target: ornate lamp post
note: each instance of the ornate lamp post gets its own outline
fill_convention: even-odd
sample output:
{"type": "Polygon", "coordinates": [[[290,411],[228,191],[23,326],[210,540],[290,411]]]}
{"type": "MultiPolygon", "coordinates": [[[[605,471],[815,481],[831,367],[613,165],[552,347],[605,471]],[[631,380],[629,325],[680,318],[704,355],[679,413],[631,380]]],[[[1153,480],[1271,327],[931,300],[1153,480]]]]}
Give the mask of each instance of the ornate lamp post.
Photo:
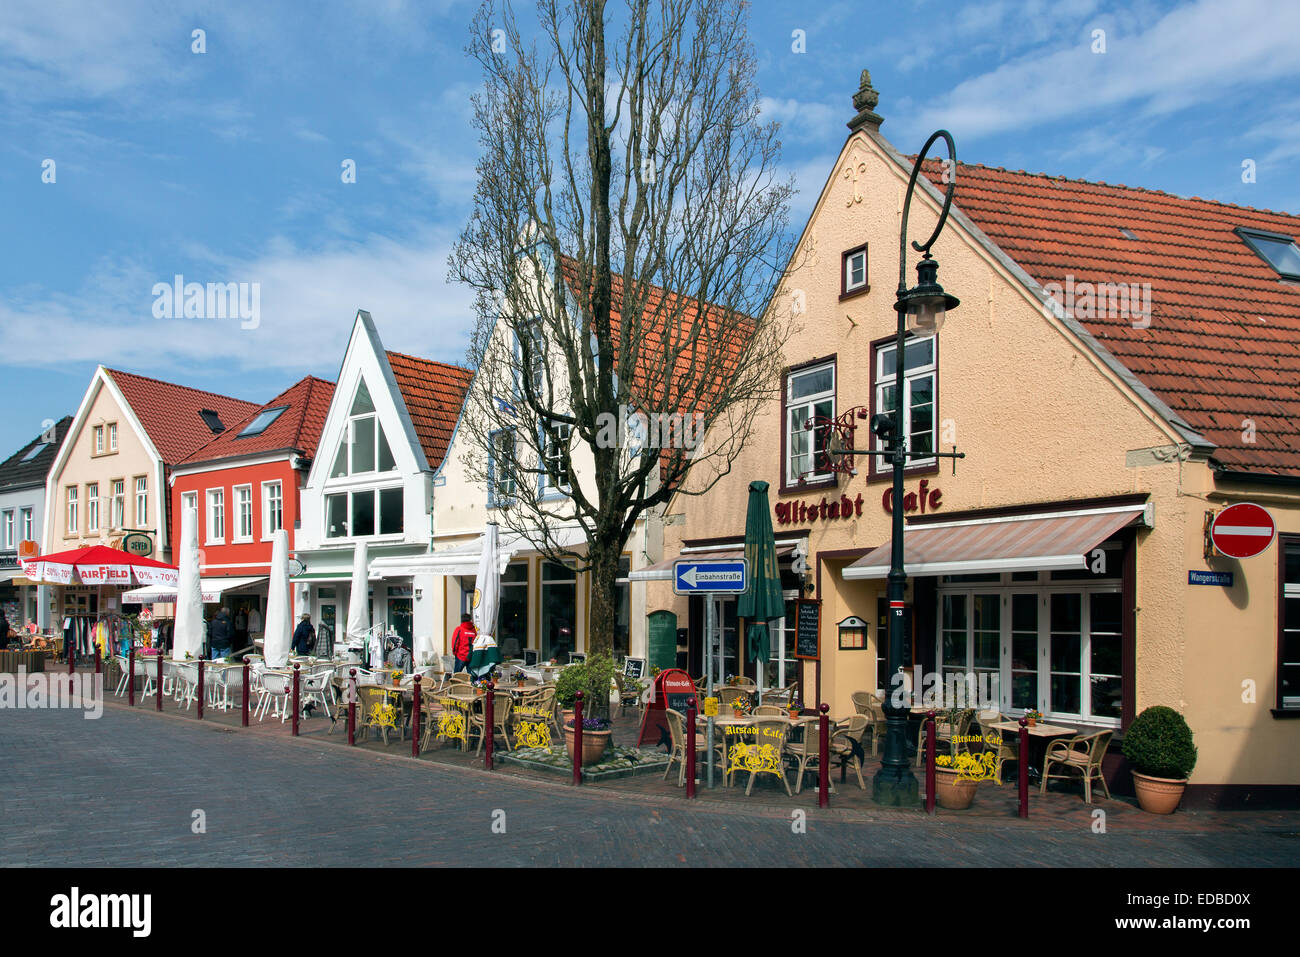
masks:
{"type": "Polygon", "coordinates": [[[905,658],[904,639],[906,574],[904,568],[904,471],[909,458],[965,457],[958,452],[909,451],[905,442],[904,398],[905,340],[908,332],[921,338],[937,334],[947,313],[959,304],[958,299],[944,292],[937,280],[938,263],[929,252],[945,225],[955,189],[955,146],[951,135],[944,129],[930,135],[914,164],[904,202],[900,234],[899,279],[895,307],[897,315],[893,412],[874,415],[870,430],[888,443],[888,449],[867,453],[888,456],[893,468],[891,560],[887,592],[889,611],[887,667],[893,683],[883,707],[886,717],[886,742],[881,767],[873,779],[873,800],[887,806],[909,806],[918,803],[918,784],[908,761],[907,719],[909,707],[900,690],[905,658]],[[906,281],[907,237],[908,214],[915,185],[928,151],[940,137],[946,142],[949,155],[946,197],[936,227],[925,244],[912,243],[913,249],[924,254],[917,266],[918,284],[909,290],[906,281]]]}

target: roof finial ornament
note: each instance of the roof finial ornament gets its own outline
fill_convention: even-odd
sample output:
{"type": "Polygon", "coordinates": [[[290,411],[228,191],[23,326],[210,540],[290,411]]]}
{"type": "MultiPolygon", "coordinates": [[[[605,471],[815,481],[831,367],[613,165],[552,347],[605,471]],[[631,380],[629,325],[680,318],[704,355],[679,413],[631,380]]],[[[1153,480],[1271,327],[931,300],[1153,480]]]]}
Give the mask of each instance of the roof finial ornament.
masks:
{"type": "Polygon", "coordinates": [[[882,117],[873,111],[879,100],[879,94],[872,86],[869,70],[864,69],[861,73],[859,90],[855,93],[852,99],[853,104],[858,113],[847,125],[851,130],[855,131],[865,126],[870,126],[877,130],[883,121],[882,117]]]}

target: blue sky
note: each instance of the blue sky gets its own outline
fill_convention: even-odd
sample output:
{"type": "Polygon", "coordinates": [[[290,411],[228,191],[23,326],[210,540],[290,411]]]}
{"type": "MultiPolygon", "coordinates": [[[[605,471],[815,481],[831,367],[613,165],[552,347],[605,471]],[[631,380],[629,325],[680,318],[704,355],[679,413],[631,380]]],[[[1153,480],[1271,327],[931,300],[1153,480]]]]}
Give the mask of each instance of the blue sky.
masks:
{"type": "MultiPolygon", "coordinates": [[[[468,215],[477,149],[467,99],[478,83],[476,67],[463,53],[475,3],[458,0],[336,0],[310,12],[303,3],[5,0],[0,7],[0,370],[9,413],[0,419],[0,459],[39,433],[42,421],[73,413],[97,363],[263,402],[306,373],[334,378],[356,308],[370,309],[388,348],[455,362],[463,361],[471,317],[467,292],[446,282],[446,254],[468,215]],[[154,318],[152,287],[180,273],[190,282],[259,282],[262,318],[257,329],[241,329],[237,320],[154,318]],[[341,163],[356,163],[356,183],[341,182],[341,163]],[[192,52],[194,29],[205,30],[206,53],[192,52]],[[43,163],[53,159],[55,182],[42,182],[43,163]]],[[[766,114],[783,122],[784,162],[799,187],[791,222],[801,227],[844,139],[861,68],[871,69],[887,136],[902,152],[914,152],[936,126],[952,130],[963,161],[1134,185],[1271,209],[1300,211],[1299,5],[1258,0],[1117,4],[1086,0],[1036,2],[796,4],[755,0],[751,24],[766,114]],[[1245,159],[1255,160],[1256,182],[1241,182],[1245,159]],[[1093,52],[1096,30],[1105,30],[1105,53],[1093,52]],[[804,31],[805,52],[795,52],[795,30],[804,31]]]]}

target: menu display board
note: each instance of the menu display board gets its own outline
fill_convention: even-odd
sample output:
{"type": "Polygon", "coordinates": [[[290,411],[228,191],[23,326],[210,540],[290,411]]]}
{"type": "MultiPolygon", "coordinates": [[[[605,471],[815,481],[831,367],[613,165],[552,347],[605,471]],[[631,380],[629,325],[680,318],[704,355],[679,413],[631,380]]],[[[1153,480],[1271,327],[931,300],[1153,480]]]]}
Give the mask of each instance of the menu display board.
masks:
{"type": "Polygon", "coordinates": [[[646,662],[645,659],[629,657],[624,659],[624,668],[623,672],[626,677],[634,679],[639,679],[644,675],[646,662]]]}
{"type": "Polygon", "coordinates": [[[799,599],[796,608],[796,637],[795,658],[807,660],[819,660],[819,654],[821,601],[814,599],[799,599]]]}

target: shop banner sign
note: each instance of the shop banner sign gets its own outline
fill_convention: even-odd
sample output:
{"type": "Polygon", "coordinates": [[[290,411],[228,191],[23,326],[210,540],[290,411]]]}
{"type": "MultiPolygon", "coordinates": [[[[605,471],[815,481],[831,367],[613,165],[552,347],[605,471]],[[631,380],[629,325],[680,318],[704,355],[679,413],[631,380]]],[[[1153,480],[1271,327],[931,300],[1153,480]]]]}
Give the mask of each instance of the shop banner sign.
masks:
{"type": "Polygon", "coordinates": [[[1231,587],[1233,583],[1233,572],[1223,572],[1188,570],[1188,585],[1207,585],[1231,587]]]}

